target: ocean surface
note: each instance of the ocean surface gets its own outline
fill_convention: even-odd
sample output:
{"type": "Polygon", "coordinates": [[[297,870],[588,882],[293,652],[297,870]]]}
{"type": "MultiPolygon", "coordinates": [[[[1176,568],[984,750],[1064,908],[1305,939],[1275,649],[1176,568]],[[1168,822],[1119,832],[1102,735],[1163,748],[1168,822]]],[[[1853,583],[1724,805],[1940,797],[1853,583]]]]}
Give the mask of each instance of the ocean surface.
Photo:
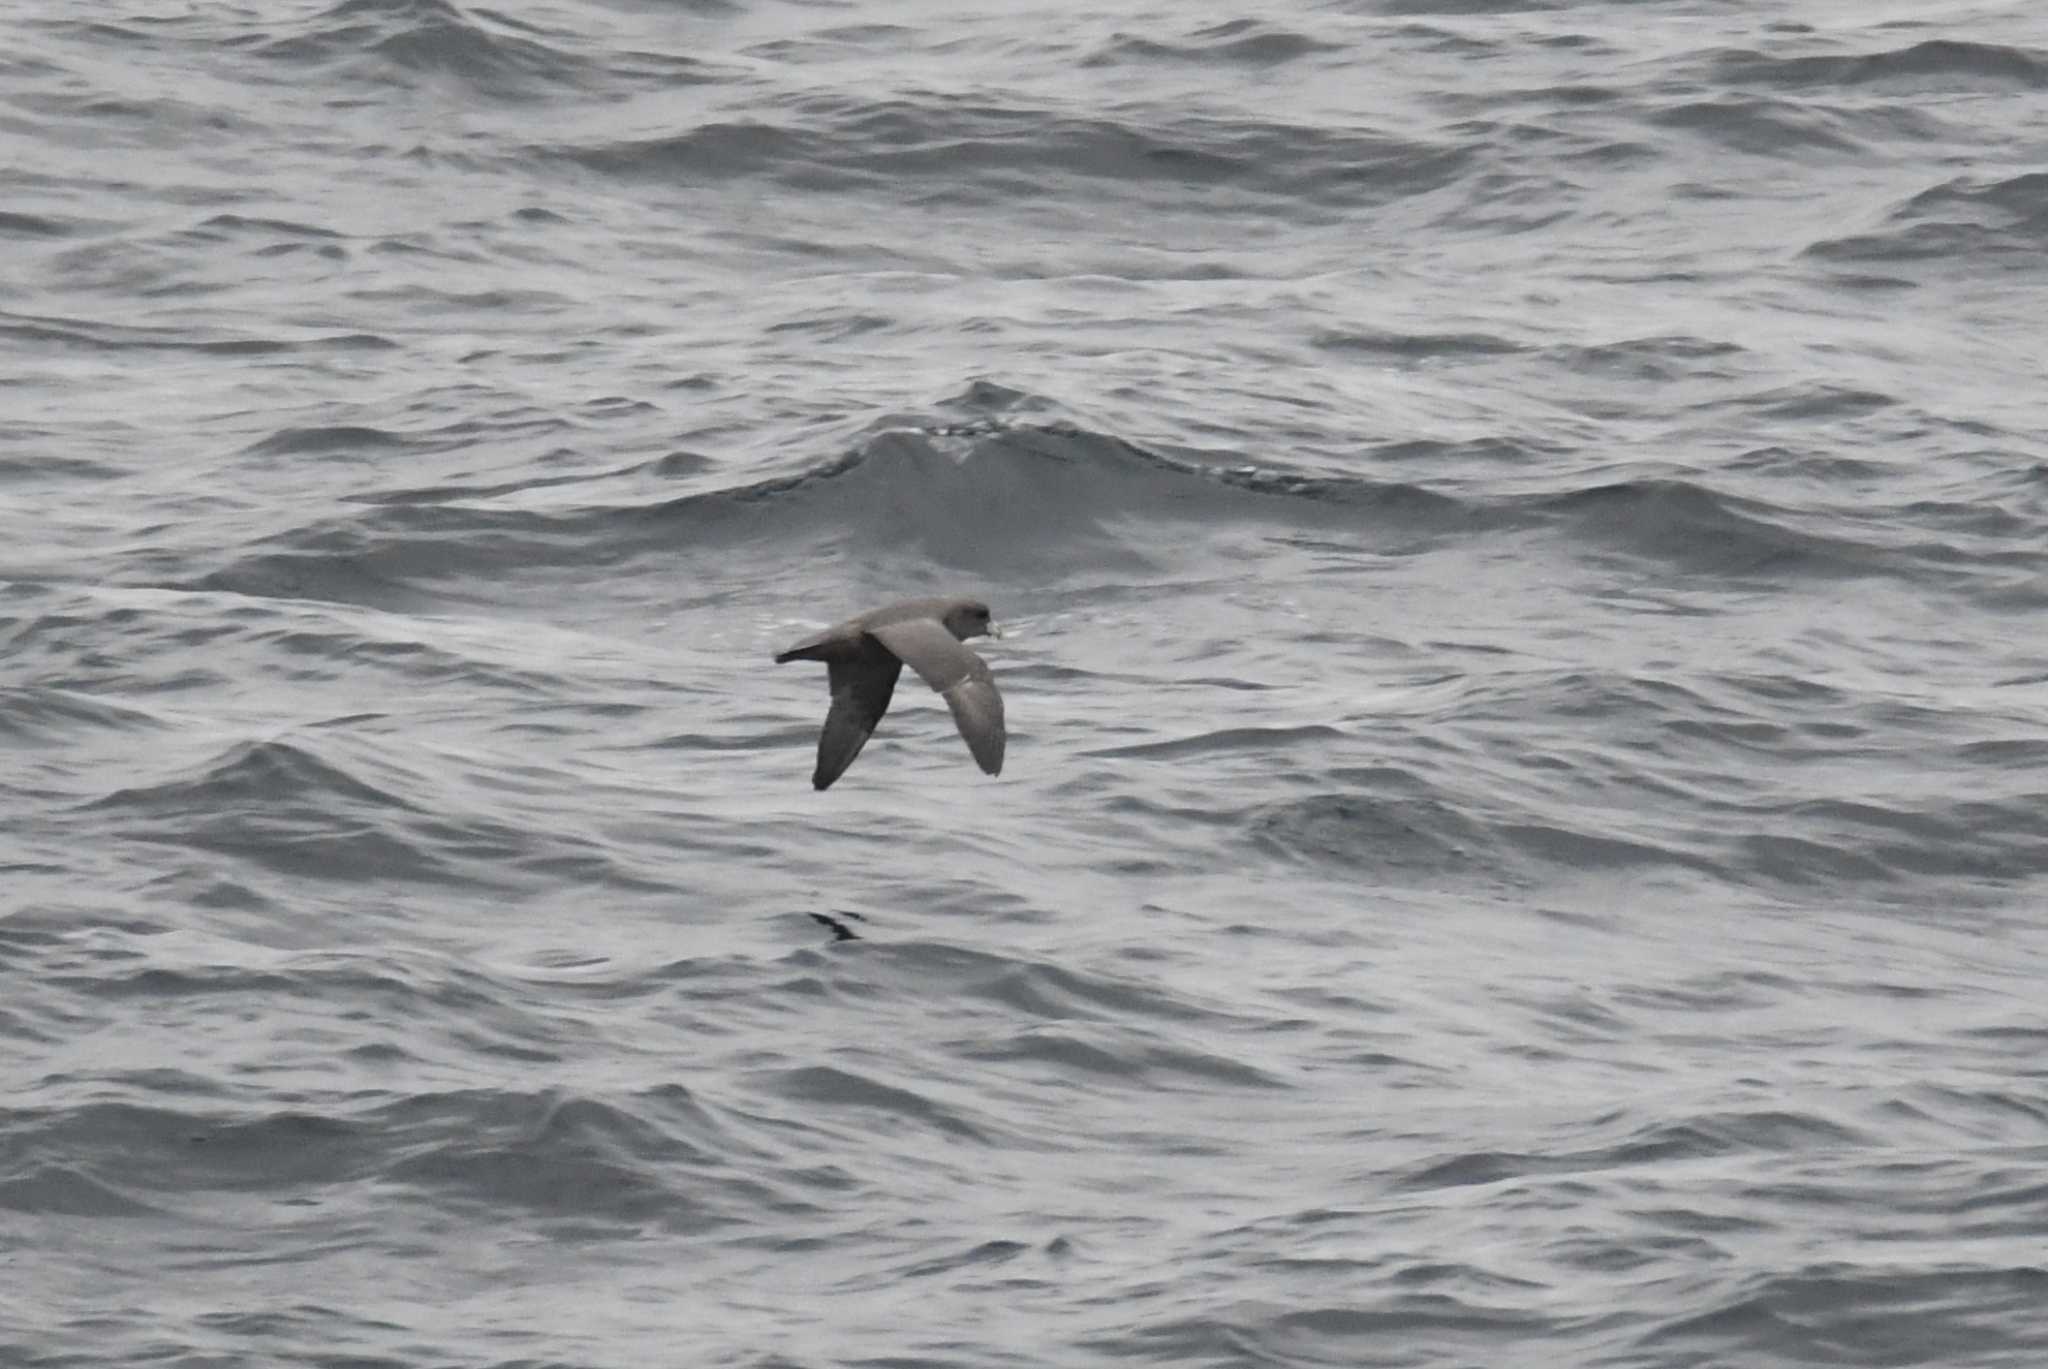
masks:
{"type": "Polygon", "coordinates": [[[2048,1364],[2048,5],[1877,0],[1289,0],[1276,6],[788,0],[12,1],[0,23],[0,1367],[1043,1369],[1071,1366],[2013,1366],[2048,1364]],[[1001,778],[978,773],[937,696],[908,676],[868,750],[830,791],[810,788],[825,671],[769,658],[802,634],[894,598],[985,596],[1011,735],[1001,778]]]}

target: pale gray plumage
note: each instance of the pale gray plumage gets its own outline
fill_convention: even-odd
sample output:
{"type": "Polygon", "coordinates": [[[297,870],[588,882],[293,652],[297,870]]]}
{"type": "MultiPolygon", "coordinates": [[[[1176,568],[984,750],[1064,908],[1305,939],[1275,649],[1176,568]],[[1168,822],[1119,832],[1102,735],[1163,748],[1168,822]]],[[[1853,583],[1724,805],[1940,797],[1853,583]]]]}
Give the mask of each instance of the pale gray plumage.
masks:
{"type": "Polygon", "coordinates": [[[981,769],[992,776],[1000,773],[1006,740],[1002,699],[984,660],[961,642],[968,637],[995,633],[986,604],[965,597],[901,601],[856,617],[804,639],[775,656],[775,661],[818,660],[827,663],[832,702],[820,738],[813,785],[822,791],[835,781],[853,761],[888,708],[902,666],[906,663],[947,702],[959,732],[981,769]]]}

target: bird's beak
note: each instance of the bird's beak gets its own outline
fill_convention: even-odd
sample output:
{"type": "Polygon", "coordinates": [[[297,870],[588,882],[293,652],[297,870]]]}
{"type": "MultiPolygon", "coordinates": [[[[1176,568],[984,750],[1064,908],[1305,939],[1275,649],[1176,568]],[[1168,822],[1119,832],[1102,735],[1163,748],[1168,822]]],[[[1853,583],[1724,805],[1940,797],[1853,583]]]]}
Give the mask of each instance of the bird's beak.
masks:
{"type": "Polygon", "coordinates": [[[999,626],[992,618],[988,627],[988,635],[993,639],[1001,639],[1004,635],[999,626]]]}

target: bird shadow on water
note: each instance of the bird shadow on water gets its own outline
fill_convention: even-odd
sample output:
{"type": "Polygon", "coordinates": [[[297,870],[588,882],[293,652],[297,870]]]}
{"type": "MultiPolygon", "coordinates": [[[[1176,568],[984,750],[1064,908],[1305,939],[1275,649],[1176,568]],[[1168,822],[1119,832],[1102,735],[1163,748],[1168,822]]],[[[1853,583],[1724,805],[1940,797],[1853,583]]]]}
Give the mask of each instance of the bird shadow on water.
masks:
{"type": "Polygon", "coordinates": [[[867,920],[863,914],[849,910],[838,910],[838,916],[826,913],[812,912],[807,915],[815,922],[829,929],[833,934],[833,941],[838,942],[864,939],[841,918],[849,918],[863,922],[867,920]]]}

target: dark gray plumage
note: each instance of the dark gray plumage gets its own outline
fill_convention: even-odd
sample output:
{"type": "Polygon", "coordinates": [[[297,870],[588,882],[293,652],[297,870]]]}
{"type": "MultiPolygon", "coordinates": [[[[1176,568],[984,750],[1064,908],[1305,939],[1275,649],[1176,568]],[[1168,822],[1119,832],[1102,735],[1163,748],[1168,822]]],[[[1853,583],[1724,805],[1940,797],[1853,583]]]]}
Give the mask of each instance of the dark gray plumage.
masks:
{"type": "Polygon", "coordinates": [[[1000,774],[1006,738],[1002,700],[984,660],[961,643],[971,636],[995,634],[987,604],[967,598],[932,598],[895,603],[848,620],[802,640],[775,656],[775,661],[818,660],[827,663],[832,702],[820,738],[813,785],[821,791],[833,783],[853,761],[888,708],[902,666],[907,663],[946,700],[959,731],[981,769],[990,776],[1000,774]]]}

